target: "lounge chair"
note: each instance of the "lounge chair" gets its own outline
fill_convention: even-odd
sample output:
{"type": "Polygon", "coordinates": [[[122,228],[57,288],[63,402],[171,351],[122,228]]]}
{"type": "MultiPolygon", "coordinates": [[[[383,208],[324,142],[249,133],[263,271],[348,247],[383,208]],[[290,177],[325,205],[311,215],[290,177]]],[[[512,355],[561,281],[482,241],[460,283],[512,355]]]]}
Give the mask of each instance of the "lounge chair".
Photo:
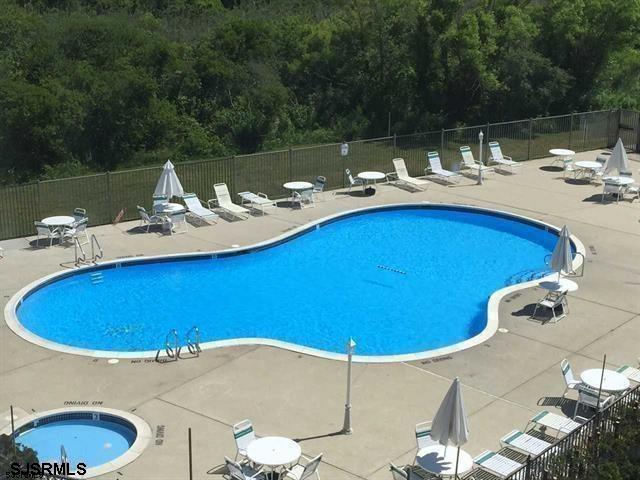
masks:
{"type": "Polygon", "coordinates": [[[315,203],[313,193],[313,189],[306,189],[308,190],[303,190],[299,192],[294,190],[292,198],[294,206],[297,203],[301,209],[307,207],[315,207],[315,203]]]}
{"type": "MultiPolygon", "coordinates": [[[[527,425],[528,428],[529,422],[545,429],[551,429],[557,431],[556,438],[561,434],[565,435],[570,433],[581,426],[581,424],[573,420],[545,410],[540,412],[530,419],[527,425]]],[[[525,426],[525,431],[528,431],[525,426]]]]}
{"type": "Polygon", "coordinates": [[[405,468],[401,468],[390,462],[389,468],[393,478],[393,480],[413,480],[417,475],[413,475],[411,469],[405,468]]]}
{"type": "Polygon", "coordinates": [[[565,390],[561,398],[565,398],[569,390],[577,390],[579,386],[582,382],[575,379],[570,365],[567,359],[563,359],[561,362],[561,370],[566,386],[565,390]]]}
{"type": "Polygon", "coordinates": [[[428,181],[412,177],[409,174],[405,162],[403,158],[396,158],[392,160],[395,171],[386,174],[388,181],[394,181],[399,184],[405,185],[416,190],[425,190],[429,183],[428,181]]]}
{"type": "Polygon", "coordinates": [[[347,176],[347,178],[349,182],[349,186],[348,193],[350,193],[353,187],[356,186],[362,186],[364,191],[365,185],[364,180],[360,178],[354,178],[350,170],[351,169],[345,169],[345,172],[347,176]]]}
{"type": "Polygon", "coordinates": [[[524,466],[524,465],[492,451],[486,451],[474,458],[474,462],[480,467],[501,478],[505,478],[507,477],[524,466]]]}
{"type": "Polygon", "coordinates": [[[248,203],[251,209],[259,211],[264,215],[266,207],[278,207],[275,201],[268,198],[266,194],[259,192],[257,194],[247,191],[245,192],[241,192],[238,194],[241,198],[241,205],[243,206],[248,203]]]}
{"type": "Polygon", "coordinates": [[[148,233],[151,226],[154,225],[163,225],[171,222],[171,220],[167,217],[159,215],[155,215],[149,216],[149,215],[144,207],[136,206],[140,216],[140,223],[137,228],[144,228],[145,224],[147,226],[146,231],[148,233]]]}
{"type": "Polygon", "coordinates": [[[210,208],[218,207],[231,218],[238,218],[242,220],[245,220],[249,218],[250,211],[242,206],[233,203],[227,186],[225,183],[219,183],[214,185],[214,191],[216,195],[216,199],[211,199],[207,201],[210,208]]]}
{"type": "Polygon", "coordinates": [[[626,365],[625,365],[617,369],[617,372],[622,374],[628,378],[628,379],[637,383],[640,383],[640,369],[626,365]]]}
{"type": "Polygon", "coordinates": [[[225,463],[229,473],[227,478],[234,480],[267,480],[267,475],[259,469],[255,469],[251,466],[247,464],[240,464],[236,462],[231,460],[225,456],[225,463]]]}
{"type": "Polygon", "coordinates": [[[508,169],[512,174],[515,167],[521,167],[522,165],[518,162],[513,161],[511,157],[502,155],[501,148],[498,142],[493,141],[488,143],[490,151],[490,162],[498,166],[496,168],[504,169],[508,169]]]}
{"type": "Polygon", "coordinates": [[[307,462],[305,466],[299,463],[291,467],[284,470],[284,474],[279,477],[281,478],[292,480],[305,480],[315,475],[318,480],[320,480],[320,476],[318,470],[323,455],[322,453],[312,459],[302,456],[307,462]]]}
{"type": "Polygon", "coordinates": [[[205,204],[199,199],[195,193],[184,193],[182,198],[187,208],[188,212],[199,220],[206,223],[217,223],[218,215],[214,212],[204,206],[205,204]]]}
{"type": "Polygon", "coordinates": [[[598,396],[598,391],[591,388],[586,385],[581,385],[578,389],[578,397],[572,418],[576,418],[580,405],[583,405],[599,411],[603,410],[616,399],[613,395],[608,395],[604,392],[600,392],[598,396]]]}
{"type": "Polygon", "coordinates": [[[38,246],[41,238],[47,239],[51,240],[49,246],[52,246],[53,238],[59,238],[59,230],[56,228],[51,229],[48,225],[38,221],[34,221],[34,226],[36,227],[37,235],[36,246],[38,246]]]}
{"type": "Polygon", "coordinates": [[[482,171],[482,174],[494,172],[494,168],[484,165],[480,162],[476,162],[470,147],[468,146],[461,146],[460,150],[462,157],[463,162],[462,167],[473,170],[476,176],[482,171]]]}
{"type": "Polygon", "coordinates": [[[248,418],[242,421],[233,425],[233,433],[237,448],[237,452],[235,457],[236,461],[240,457],[246,457],[246,447],[256,438],[252,423],[248,418]]]}
{"type": "Polygon", "coordinates": [[[459,173],[443,169],[441,163],[438,152],[433,151],[427,153],[429,165],[425,170],[425,175],[429,170],[435,176],[440,178],[445,181],[450,182],[457,182],[461,176],[459,173]]]}
{"type": "Polygon", "coordinates": [[[560,319],[564,318],[569,311],[568,307],[568,303],[566,298],[567,292],[564,291],[559,293],[555,292],[549,292],[545,297],[538,301],[530,318],[532,319],[536,318],[536,313],[540,307],[548,309],[551,311],[554,323],[557,323],[560,319]],[[561,309],[561,314],[556,316],[556,309],[560,307],[561,309]]]}
{"type": "Polygon", "coordinates": [[[520,431],[518,430],[513,430],[513,431],[504,436],[500,440],[501,443],[515,450],[526,454],[535,456],[539,455],[547,449],[552,446],[552,444],[541,439],[520,431]]]}

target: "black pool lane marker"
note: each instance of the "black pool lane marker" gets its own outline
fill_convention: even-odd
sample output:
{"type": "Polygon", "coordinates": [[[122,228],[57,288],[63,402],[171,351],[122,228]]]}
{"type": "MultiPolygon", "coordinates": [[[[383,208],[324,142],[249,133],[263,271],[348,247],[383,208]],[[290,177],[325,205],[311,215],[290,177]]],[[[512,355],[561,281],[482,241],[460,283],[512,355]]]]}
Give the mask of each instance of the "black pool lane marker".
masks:
{"type": "Polygon", "coordinates": [[[377,268],[388,271],[400,274],[405,275],[408,273],[406,272],[401,270],[386,266],[382,265],[377,265],[377,268]]]}

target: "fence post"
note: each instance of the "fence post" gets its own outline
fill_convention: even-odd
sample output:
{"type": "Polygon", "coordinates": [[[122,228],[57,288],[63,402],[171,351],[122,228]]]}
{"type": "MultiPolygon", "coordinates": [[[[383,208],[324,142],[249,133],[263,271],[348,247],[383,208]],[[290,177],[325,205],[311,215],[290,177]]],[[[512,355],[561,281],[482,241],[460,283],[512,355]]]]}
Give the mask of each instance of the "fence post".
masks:
{"type": "Polygon", "coordinates": [[[107,192],[107,200],[108,216],[109,220],[113,220],[113,204],[111,196],[110,174],[109,170],[105,173],[107,192]]]}
{"type": "Polygon", "coordinates": [[[614,140],[613,144],[617,143],[617,139],[620,138],[620,127],[622,110],[619,107],[617,110],[617,118],[616,133],[616,137],[614,140]]]}
{"type": "Polygon", "coordinates": [[[288,149],[288,160],[289,166],[288,181],[291,181],[292,179],[292,157],[293,157],[292,153],[292,149],[290,146],[288,149]]]}
{"type": "Polygon", "coordinates": [[[532,120],[533,119],[529,118],[528,135],[528,143],[527,160],[531,160],[531,152],[532,132],[532,120]]]}
{"type": "Polygon", "coordinates": [[[398,157],[397,150],[397,135],[395,132],[393,135],[393,144],[394,158],[396,158],[398,157]]]}
{"type": "Polygon", "coordinates": [[[638,112],[634,112],[635,114],[635,123],[636,143],[634,151],[637,153],[640,152],[640,113],[638,112]]]}
{"type": "Polygon", "coordinates": [[[232,196],[233,194],[234,196],[237,191],[236,173],[237,167],[236,169],[237,158],[234,154],[231,158],[232,159],[232,163],[231,167],[232,171],[231,173],[232,185],[232,196]]]}
{"type": "Polygon", "coordinates": [[[571,150],[572,140],[573,122],[573,113],[571,113],[570,116],[570,127],[569,134],[568,149],[571,150]]]}
{"type": "Polygon", "coordinates": [[[441,147],[440,152],[443,159],[444,157],[444,129],[441,129],[441,147]]]}

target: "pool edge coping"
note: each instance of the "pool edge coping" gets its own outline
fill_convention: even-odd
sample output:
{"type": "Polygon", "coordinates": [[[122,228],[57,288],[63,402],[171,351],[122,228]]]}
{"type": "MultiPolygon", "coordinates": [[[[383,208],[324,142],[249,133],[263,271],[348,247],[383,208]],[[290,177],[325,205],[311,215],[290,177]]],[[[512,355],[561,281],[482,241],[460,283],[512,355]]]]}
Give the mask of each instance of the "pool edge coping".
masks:
{"type": "MultiPolygon", "coordinates": [[[[139,416],[127,411],[104,407],[92,406],[87,406],[83,407],[65,407],[33,413],[19,419],[14,426],[15,430],[28,423],[38,419],[59,414],[77,412],[100,413],[107,414],[124,419],[132,424],[136,431],[136,438],[130,447],[121,455],[110,461],[95,467],[87,468],[85,473],[81,478],[92,478],[112,472],[129,464],[138,459],[149,445],[153,437],[152,431],[150,426],[144,419],[139,416]]],[[[11,435],[11,424],[0,430],[0,434],[11,435]]],[[[64,476],[61,478],[77,478],[77,476],[68,477],[64,476]]],[[[44,461],[39,459],[40,462],[44,461]]]]}
{"type": "MultiPolygon", "coordinates": [[[[133,359],[156,358],[157,351],[142,351],[138,352],[94,350],[70,346],[47,340],[35,334],[23,326],[17,318],[17,309],[21,302],[29,293],[59,277],[70,275],[83,270],[99,269],[111,265],[145,263],[151,260],[165,260],[173,258],[218,256],[239,253],[249,253],[277,245],[289,239],[337,219],[371,211],[431,206],[476,211],[491,214],[496,214],[533,224],[559,234],[561,229],[551,224],[507,211],[460,203],[420,202],[384,204],[359,208],[332,214],[296,227],[275,237],[246,246],[207,252],[192,252],[157,255],[111,260],[94,265],[83,266],[73,270],[63,270],[52,273],[30,283],[15,293],[7,303],[4,310],[5,321],[10,329],[17,335],[27,341],[38,346],[63,353],[106,359],[133,359]]],[[[407,354],[367,356],[363,355],[353,355],[353,361],[360,363],[388,363],[414,361],[437,357],[464,350],[479,345],[492,337],[499,328],[499,304],[504,297],[514,292],[535,286],[541,282],[554,280],[557,274],[553,273],[538,279],[507,286],[493,292],[488,299],[487,308],[487,324],[483,330],[475,336],[460,342],[440,348],[407,354]]],[[[267,338],[236,338],[206,342],[200,345],[202,349],[209,349],[233,346],[246,346],[255,345],[276,347],[299,353],[331,360],[346,361],[347,355],[267,338]]],[[[571,241],[579,255],[575,255],[572,266],[574,271],[582,265],[586,252],[584,244],[571,233],[571,241]]]]}

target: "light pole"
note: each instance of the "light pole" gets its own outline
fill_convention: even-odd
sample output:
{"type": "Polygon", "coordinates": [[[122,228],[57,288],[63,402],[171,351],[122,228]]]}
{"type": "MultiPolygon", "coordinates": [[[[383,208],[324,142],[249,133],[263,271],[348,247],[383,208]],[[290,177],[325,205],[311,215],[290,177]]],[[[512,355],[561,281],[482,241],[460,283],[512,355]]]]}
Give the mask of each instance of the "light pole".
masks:
{"type": "Polygon", "coordinates": [[[356,345],[355,341],[350,338],[347,344],[348,365],[347,380],[347,394],[345,408],[344,420],[342,432],[343,434],[350,435],[353,431],[351,427],[351,381],[352,359],[353,353],[355,349],[356,345]]]}
{"type": "Polygon", "coordinates": [[[482,173],[483,165],[483,139],[484,135],[482,131],[482,129],[479,133],[479,166],[477,178],[477,185],[482,185],[483,183],[482,173]]]}

